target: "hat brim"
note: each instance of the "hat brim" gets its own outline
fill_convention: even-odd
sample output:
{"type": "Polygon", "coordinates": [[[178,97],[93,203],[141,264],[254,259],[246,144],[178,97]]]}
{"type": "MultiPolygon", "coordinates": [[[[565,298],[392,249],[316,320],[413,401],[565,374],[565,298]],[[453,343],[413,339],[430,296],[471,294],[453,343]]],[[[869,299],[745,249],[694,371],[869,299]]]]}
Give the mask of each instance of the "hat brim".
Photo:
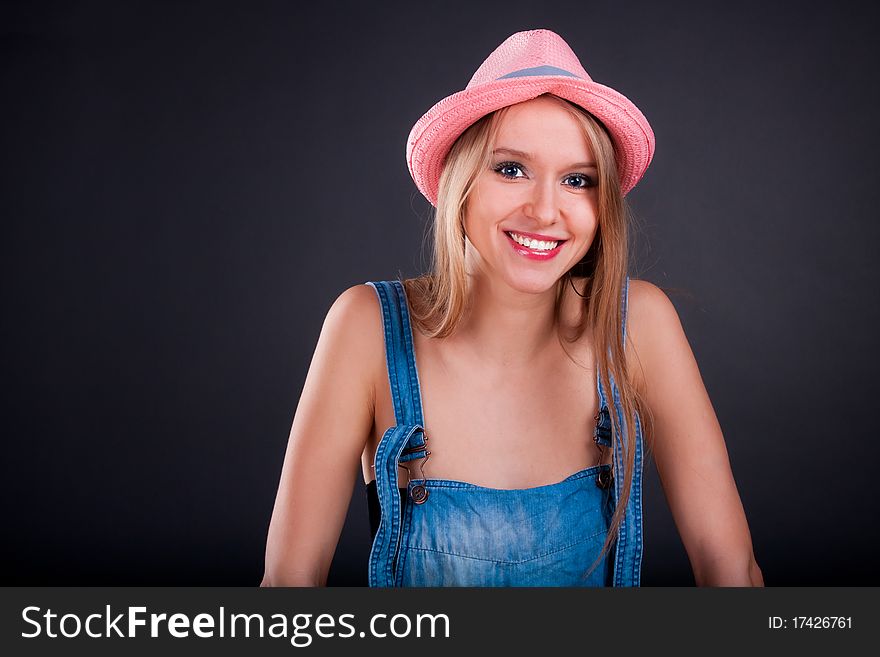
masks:
{"type": "Polygon", "coordinates": [[[622,194],[629,192],[642,177],[653,157],[655,142],[653,131],[641,111],[626,97],[609,87],[591,81],[565,76],[538,76],[506,78],[454,93],[435,104],[412,128],[407,143],[407,164],[414,181],[424,196],[436,207],[440,174],[447,155],[453,143],[469,126],[484,116],[501,108],[529,100],[545,93],[550,93],[570,101],[588,111],[601,121],[610,133],[615,152],[622,194]]]}

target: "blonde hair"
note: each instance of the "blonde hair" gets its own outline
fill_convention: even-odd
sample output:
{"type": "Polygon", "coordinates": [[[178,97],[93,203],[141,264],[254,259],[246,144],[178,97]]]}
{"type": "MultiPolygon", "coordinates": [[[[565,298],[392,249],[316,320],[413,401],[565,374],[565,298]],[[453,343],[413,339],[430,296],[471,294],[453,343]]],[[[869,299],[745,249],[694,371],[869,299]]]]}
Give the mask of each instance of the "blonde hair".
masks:
{"type": "MultiPolygon", "coordinates": [[[[583,258],[558,281],[554,314],[560,344],[576,342],[590,326],[596,363],[601,372],[612,424],[612,451],[623,434],[613,404],[609,375],[613,375],[626,423],[630,429],[621,445],[624,468],[623,489],[601,552],[583,576],[588,576],[608,552],[619,531],[631,490],[635,466],[635,412],[649,421],[641,426],[645,437],[652,435],[653,419],[642,396],[633,384],[627,369],[621,332],[622,314],[621,302],[624,280],[628,270],[628,237],[631,214],[621,192],[612,142],[604,126],[584,109],[552,94],[544,94],[569,111],[580,124],[596,159],[598,172],[598,229],[592,244],[583,258]],[[564,336],[560,328],[560,308],[566,284],[575,289],[573,277],[585,277],[582,318],[572,336],[564,336]]],[[[433,255],[430,273],[403,282],[412,305],[412,318],[422,333],[431,338],[443,338],[453,333],[462,319],[467,302],[467,278],[465,266],[465,235],[463,221],[466,203],[479,173],[489,167],[492,149],[500,124],[509,107],[505,107],[483,117],[468,128],[454,143],[447,157],[439,182],[439,190],[433,226],[433,255]]]]}

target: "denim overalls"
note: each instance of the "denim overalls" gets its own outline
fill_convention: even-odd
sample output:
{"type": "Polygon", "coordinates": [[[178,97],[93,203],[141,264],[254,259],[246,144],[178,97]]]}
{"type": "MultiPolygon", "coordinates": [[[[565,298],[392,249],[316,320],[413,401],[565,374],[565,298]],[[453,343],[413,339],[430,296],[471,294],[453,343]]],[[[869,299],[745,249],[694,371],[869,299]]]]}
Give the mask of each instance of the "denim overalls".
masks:
{"type": "MultiPolygon", "coordinates": [[[[407,300],[401,281],[366,282],[376,289],[382,308],[388,371],[396,423],[384,433],[375,456],[376,487],[381,514],[369,559],[369,585],[374,587],[461,586],[487,587],[506,586],[639,586],[642,551],[642,466],[643,450],[641,420],[636,416],[635,474],[619,536],[587,579],[581,577],[601,551],[622,486],[623,454],[619,441],[613,455],[614,475],[611,486],[599,487],[597,478],[606,479],[611,468],[608,464],[592,466],[575,473],[558,483],[523,489],[494,489],[454,480],[411,477],[406,489],[398,489],[398,462],[413,473],[412,461],[427,457],[427,440],[407,300]]],[[[608,401],[597,372],[599,411],[593,439],[601,445],[611,446],[611,424],[608,401]]],[[[616,384],[611,376],[613,406],[623,430],[627,431],[616,384]]],[[[629,279],[627,275],[622,297],[624,339],[629,279]]]]}

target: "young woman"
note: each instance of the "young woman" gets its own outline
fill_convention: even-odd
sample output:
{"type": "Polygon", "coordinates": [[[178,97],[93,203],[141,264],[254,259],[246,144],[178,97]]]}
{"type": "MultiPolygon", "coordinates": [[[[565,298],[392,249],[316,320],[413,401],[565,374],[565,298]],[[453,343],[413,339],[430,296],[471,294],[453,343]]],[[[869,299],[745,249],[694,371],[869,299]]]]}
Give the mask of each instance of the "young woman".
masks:
{"type": "Polygon", "coordinates": [[[644,115],[620,93],[592,81],[569,46],[551,30],[512,34],[478,69],[467,88],[440,101],[413,127],[407,147],[408,166],[419,189],[435,207],[433,271],[416,279],[371,282],[344,290],[328,312],[295,416],[269,531],[263,585],[325,585],[357,475],[364,476],[374,536],[369,562],[370,586],[638,586],[642,554],[642,474],[645,455],[652,454],[698,585],[764,585],[720,428],[674,306],[658,287],[627,276],[628,218],[624,196],[645,173],[654,153],[654,136],[644,115]]]}

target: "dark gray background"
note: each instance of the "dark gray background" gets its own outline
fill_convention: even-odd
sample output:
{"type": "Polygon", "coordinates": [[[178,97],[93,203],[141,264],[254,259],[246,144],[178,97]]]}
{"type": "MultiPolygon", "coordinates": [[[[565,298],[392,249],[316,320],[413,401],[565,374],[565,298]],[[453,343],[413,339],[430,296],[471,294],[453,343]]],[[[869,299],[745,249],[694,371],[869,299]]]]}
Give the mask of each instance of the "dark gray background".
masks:
{"type": "MultiPolygon", "coordinates": [[[[490,50],[515,31],[545,27],[567,39],[593,78],[625,93],[645,112],[657,136],[656,158],[630,198],[638,222],[633,273],[665,288],[678,309],[723,429],[767,585],[877,585],[878,505],[873,479],[878,452],[875,407],[878,164],[876,16],[861,4],[510,1],[504,2],[319,3],[251,2],[4,3],[0,5],[2,180],[3,537],[2,584],[258,584],[262,574],[265,539],[290,425],[324,315],[335,297],[349,285],[421,272],[428,256],[421,251],[429,207],[409,178],[403,151],[410,127],[436,100],[463,87],[490,50]]],[[[693,583],[689,564],[652,467],[646,474],[643,585],[693,583]]],[[[358,482],[328,583],[365,585],[369,538],[363,484],[358,482]]],[[[324,494],[350,495],[343,485],[324,494]]]]}

